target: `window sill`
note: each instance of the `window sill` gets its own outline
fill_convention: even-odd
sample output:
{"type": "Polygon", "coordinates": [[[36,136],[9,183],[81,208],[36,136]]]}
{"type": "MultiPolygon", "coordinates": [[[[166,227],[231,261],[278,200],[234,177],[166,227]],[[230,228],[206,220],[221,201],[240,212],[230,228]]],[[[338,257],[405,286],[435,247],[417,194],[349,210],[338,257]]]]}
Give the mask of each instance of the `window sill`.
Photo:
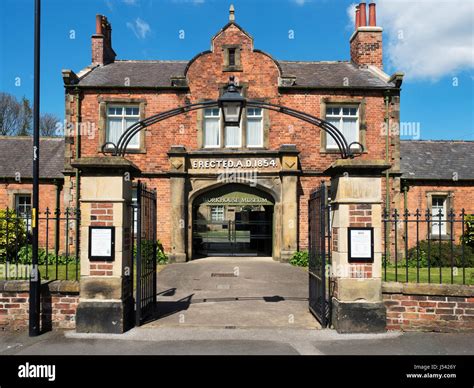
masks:
{"type": "Polygon", "coordinates": [[[243,72],[243,70],[242,66],[228,66],[223,68],[223,72],[243,72]]]}
{"type": "Polygon", "coordinates": [[[452,240],[450,235],[438,235],[432,234],[429,236],[429,240],[436,241],[440,241],[438,240],[445,241],[450,241],[452,240]]]}
{"type": "MultiPolygon", "coordinates": [[[[147,153],[146,149],[138,148],[140,149],[127,149],[125,153],[126,154],[145,154],[147,153]]],[[[105,152],[112,152],[113,150],[113,148],[106,148],[105,152]]],[[[99,148],[99,152],[102,152],[102,150],[103,149],[99,148]]]]}

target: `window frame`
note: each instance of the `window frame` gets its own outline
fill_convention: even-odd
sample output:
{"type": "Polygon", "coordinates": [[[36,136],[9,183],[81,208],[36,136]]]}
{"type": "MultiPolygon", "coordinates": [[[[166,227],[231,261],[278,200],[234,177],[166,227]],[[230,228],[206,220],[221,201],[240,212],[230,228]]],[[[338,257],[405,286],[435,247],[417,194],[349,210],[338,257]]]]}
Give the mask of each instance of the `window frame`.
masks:
{"type": "Polygon", "coordinates": [[[262,108],[246,108],[245,113],[246,113],[245,117],[246,121],[245,124],[245,129],[246,133],[245,135],[246,147],[250,149],[259,148],[263,148],[264,146],[264,109],[262,108]],[[260,120],[260,144],[258,145],[249,145],[249,138],[248,133],[249,127],[248,125],[250,116],[250,119],[258,117],[260,120]],[[256,116],[257,115],[249,116],[248,113],[248,109],[260,110],[260,115],[256,116]]]}
{"type": "Polygon", "coordinates": [[[225,221],[225,206],[223,205],[212,205],[211,207],[210,205],[209,215],[210,213],[210,218],[211,222],[221,222],[225,221]],[[216,209],[222,210],[222,214],[220,211],[218,214],[218,215],[223,217],[215,220],[213,210],[218,210],[216,209]]]}
{"type": "Polygon", "coordinates": [[[203,110],[203,114],[202,137],[203,135],[202,145],[204,149],[213,149],[222,148],[222,113],[220,109],[218,108],[208,108],[203,110]],[[208,119],[209,118],[214,118],[212,119],[218,118],[219,138],[218,145],[206,145],[206,119],[208,119]],[[220,115],[216,116],[206,116],[206,111],[211,110],[211,111],[217,109],[218,109],[220,115]]]}
{"type": "Polygon", "coordinates": [[[218,116],[212,116],[206,115],[206,111],[216,109],[218,108],[206,108],[208,109],[203,109],[201,130],[202,136],[201,149],[214,149],[212,150],[221,149],[260,149],[265,148],[265,132],[266,110],[262,108],[244,108],[244,111],[242,115],[241,124],[239,127],[239,144],[227,145],[227,128],[237,128],[235,127],[226,127],[224,124],[221,110],[219,109],[219,145],[206,145],[206,119],[211,118],[215,118],[218,116]],[[257,116],[249,116],[252,118],[258,118],[260,121],[260,138],[261,142],[260,145],[248,145],[248,125],[249,117],[247,113],[249,109],[260,109],[261,113],[257,116]]]}
{"type": "Polygon", "coordinates": [[[449,195],[447,194],[444,195],[440,194],[433,194],[430,201],[431,203],[430,211],[431,217],[431,225],[430,236],[438,238],[448,235],[448,230],[447,226],[448,218],[447,219],[449,195]],[[442,217],[440,223],[439,214],[439,210],[435,211],[434,209],[440,209],[440,206],[434,206],[435,199],[442,199],[443,203],[442,210],[442,217]],[[439,229],[440,229],[439,225],[441,222],[441,234],[439,229]]]}
{"type": "MultiPolygon", "coordinates": [[[[109,118],[120,118],[122,121],[122,135],[128,127],[124,128],[125,123],[127,119],[132,118],[136,118],[138,123],[141,119],[140,104],[136,104],[130,103],[126,104],[116,103],[108,103],[106,106],[106,110],[105,125],[106,123],[105,132],[105,142],[109,142],[109,129],[110,131],[109,122],[110,124],[109,118]],[[112,108],[116,109],[118,108],[122,108],[122,115],[110,115],[108,110],[112,108]],[[138,115],[126,115],[126,108],[138,109],[138,115]]],[[[129,143],[127,147],[127,151],[136,151],[141,149],[141,142],[140,135],[139,133],[135,135],[137,138],[137,145],[129,143]]]]}
{"type": "MultiPolygon", "coordinates": [[[[360,108],[360,104],[350,103],[326,103],[325,121],[330,121],[327,119],[335,118],[339,118],[339,124],[343,126],[344,118],[348,119],[356,117],[357,138],[356,142],[361,142],[360,108]],[[340,108],[340,115],[328,115],[327,110],[334,108],[340,108]],[[344,115],[343,111],[344,108],[349,109],[356,109],[356,116],[350,115],[344,115]]],[[[337,144],[332,145],[328,145],[328,140],[333,138],[327,134],[325,140],[324,148],[329,151],[338,151],[339,147],[338,148],[337,144]]],[[[351,149],[356,149],[358,148],[355,144],[351,149]]],[[[338,128],[341,132],[342,134],[342,130],[338,128]]]]}

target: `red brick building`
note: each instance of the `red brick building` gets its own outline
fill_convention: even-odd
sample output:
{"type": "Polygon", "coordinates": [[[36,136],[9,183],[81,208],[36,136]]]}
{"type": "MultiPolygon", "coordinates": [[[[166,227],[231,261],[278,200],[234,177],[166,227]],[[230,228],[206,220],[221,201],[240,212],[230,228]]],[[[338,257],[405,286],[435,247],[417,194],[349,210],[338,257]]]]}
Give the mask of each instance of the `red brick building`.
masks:
{"type": "MultiPolygon", "coordinates": [[[[63,71],[66,94],[66,119],[80,129],[80,136],[66,136],[66,159],[100,155],[105,142],[115,143],[126,128],[139,120],[170,109],[219,97],[230,76],[234,76],[243,95],[249,98],[290,107],[324,119],[338,127],[350,143],[356,141],[365,147],[361,159],[385,160],[393,166],[387,174],[388,205],[399,202],[399,137],[383,129],[398,122],[401,74],[390,76],[382,71],[382,28],[375,25],[375,7],[370,7],[369,23],[361,16],[348,45],[349,60],[334,62],[306,62],[277,60],[269,53],[256,49],[252,36],[235,22],[232,11],[229,22],[211,38],[211,50],[200,53],[189,61],[158,60],[154,61],[118,60],[111,44],[111,25],[105,17],[97,15],[96,32],[92,37],[92,64],[76,74],[70,70],[63,71]]],[[[339,156],[335,142],[319,128],[280,113],[259,109],[246,109],[240,127],[224,127],[218,109],[207,109],[187,113],[153,125],[138,134],[129,145],[126,156],[141,169],[141,180],[158,191],[158,237],[172,258],[179,261],[188,260],[200,254],[271,254],[277,260],[287,260],[295,251],[307,248],[307,206],[309,195],[321,182],[329,179],[325,171],[339,156]]],[[[76,181],[73,168],[67,168],[66,185],[74,202],[76,181]]]]}

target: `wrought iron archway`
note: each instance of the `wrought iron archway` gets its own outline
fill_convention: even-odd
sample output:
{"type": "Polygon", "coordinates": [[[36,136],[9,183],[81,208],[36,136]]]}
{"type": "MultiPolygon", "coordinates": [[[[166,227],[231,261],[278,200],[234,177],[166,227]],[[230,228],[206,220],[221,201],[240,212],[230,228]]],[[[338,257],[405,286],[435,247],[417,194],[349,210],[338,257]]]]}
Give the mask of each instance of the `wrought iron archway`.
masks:
{"type": "MultiPolygon", "coordinates": [[[[353,158],[363,152],[364,148],[362,144],[358,142],[353,142],[349,144],[344,136],[338,128],[326,121],[310,114],[287,107],[279,105],[253,100],[247,100],[244,106],[254,108],[260,108],[278,112],[301,120],[316,126],[323,130],[334,139],[339,149],[340,154],[343,159],[353,158]],[[351,148],[355,145],[359,146],[357,152],[351,148]]],[[[170,118],[193,111],[210,108],[214,108],[219,107],[219,100],[202,102],[175,108],[152,116],[136,123],[129,127],[121,136],[116,144],[109,142],[105,143],[102,147],[102,152],[124,157],[127,151],[127,147],[134,136],[144,129],[152,125],[170,118]]]]}

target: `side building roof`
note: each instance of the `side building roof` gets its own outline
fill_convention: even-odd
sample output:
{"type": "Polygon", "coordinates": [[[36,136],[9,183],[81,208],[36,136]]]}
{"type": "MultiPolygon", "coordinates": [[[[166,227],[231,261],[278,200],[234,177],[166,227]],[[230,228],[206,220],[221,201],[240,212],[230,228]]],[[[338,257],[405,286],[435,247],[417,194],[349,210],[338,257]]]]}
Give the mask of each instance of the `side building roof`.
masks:
{"type": "MultiPolygon", "coordinates": [[[[28,179],[32,179],[32,169],[33,141],[31,137],[0,137],[0,179],[9,178],[15,178],[19,174],[21,178],[28,179]]],[[[64,179],[63,173],[65,162],[65,142],[63,138],[44,138],[40,140],[40,178],[45,179],[64,179]]]]}
{"type": "Polygon", "coordinates": [[[402,178],[414,180],[452,180],[456,173],[459,180],[474,180],[474,141],[437,141],[430,140],[426,141],[401,141],[400,146],[401,164],[402,178]]]}

